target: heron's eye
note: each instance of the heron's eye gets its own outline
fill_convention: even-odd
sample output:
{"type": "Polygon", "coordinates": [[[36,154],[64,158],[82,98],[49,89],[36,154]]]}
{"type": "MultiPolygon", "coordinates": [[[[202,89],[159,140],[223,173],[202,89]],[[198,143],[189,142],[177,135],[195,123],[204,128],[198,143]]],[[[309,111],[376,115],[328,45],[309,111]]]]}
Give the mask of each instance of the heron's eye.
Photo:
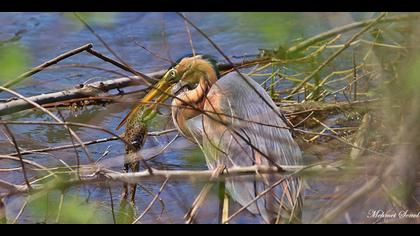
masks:
{"type": "Polygon", "coordinates": [[[170,77],[171,79],[175,79],[177,76],[176,72],[173,68],[170,72],[170,77]]]}

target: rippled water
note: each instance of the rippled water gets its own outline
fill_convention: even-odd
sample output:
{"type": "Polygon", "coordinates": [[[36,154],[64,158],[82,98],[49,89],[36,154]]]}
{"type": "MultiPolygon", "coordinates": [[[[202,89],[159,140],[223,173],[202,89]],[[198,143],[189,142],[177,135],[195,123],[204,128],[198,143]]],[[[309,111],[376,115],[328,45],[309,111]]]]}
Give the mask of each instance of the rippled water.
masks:
{"type": "MultiPolygon", "coordinates": [[[[167,68],[169,64],[153,56],[138,46],[135,42],[164,57],[174,60],[181,56],[192,52],[184,22],[174,13],[119,13],[115,15],[110,25],[92,24],[94,28],[121,58],[138,70],[144,72],[151,72],[167,68]]],[[[110,55],[101,43],[88,31],[62,13],[0,13],[0,41],[9,39],[18,32],[21,38],[9,44],[21,44],[29,51],[31,65],[37,65],[66,51],[88,43],[93,43],[96,50],[110,55]]],[[[228,56],[239,56],[259,53],[259,48],[277,48],[278,40],[266,36],[263,32],[257,29],[264,26],[265,22],[251,22],[238,13],[187,13],[189,17],[218,44],[228,56]]],[[[63,90],[88,81],[109,79],[116,76],[106,72],[80,68],[60,68],[41,72],[15,87],[17,91],[27,96],[63,90]]],[[[357,14],[345,14],[298,13],[278,23],[280,31],[282,25],[288,25],[290,29],[289,34],[278,41],[289,42],[293,39],[304,38],[335,26],[344,24],[369,16],[369,13],[357,14]]],[[[143,222],[183,222],[182,217],[201,188],[201,184],[171,182],[162,195],[167,211],[158,221],[153,216],[160,213],[160,207],[154,207],[152,213],[143,222]]],[[[28,149],[57,145],[69,144],[68,135],[61,128],[40,126],[13,126],[13,130],[22,146],[28,149]]],[[[193,145],[185,144],[185,140],[180,139],[175,147],[183,147],[169,150],[160,156],[153,164],[160,168],[205,169],[206,165],[201,154],[193,145]]],[[[82,111],[65,113],[67,120],[93,124],[114,130],[129,108],[120,104],[101,107],[89,107],[82,111]]],[[[105,158],[107,165],[120,169],[123,162],[121,156],[124,150],[122,145],[117,142],[88,146],[96,159],[108,149],[109,153],[105,158]]],[[[58,163],[57,157],[69,163],[74,163],[74,151],[70,149],[66,151],[55,152],[56,156],[46,155],[31,155],[26,157],[42,163],[58,163]]],[[[86,53],[82,53],[58,64],[82,63],[111,69],[115,68],[86,53]]],[[[206,204],[201,216],[202,222],[217,223],[218,201],[214,194],[206,204]]],[[[194,47],[198,52],[215,55],[218,59],[223,59],[210,44],[196,32],[192,30],[194,47]]],[[[93,200],[97,200],[109,205],[109,196],[106,189],[98,187],[71,190],[89,196],[93,200]]],[[[91,140],[109,136],[100,132],[82,129],[76,129],[83,140],[91,140]]],[[[48,119],[40,113],[22,112],[6,118],[17,118],[21,120],[48,119]]],[[[141,212],[153,198],[144,191],[138,191],[137,206],[141,212]]],[[[146,144],[146,148],[164,144],[174,135],[156,138],[150,137],[146,144]]],[[[9,203],[9,215],[14,216],[21,199],[12,199],[9,203]]],[[[19,184],[21,176],[0,173],[2,177],[19,184]]],[[[255,218],[244,213],[236,222],[256,222],[255,218]]],[[[144,187],[156,192],[161,184],[151,183],[144,183],[144,187]]],[[[4,137],[1,136],[2,153],[14,150],[11,146],[4,144],[4,137]]],[[[114,199],[120,194],[121,188],[117,186],[113,189],[114,199]]],[[[33,221],[29,215],[22,220],[27,223],[33,221]]],[[[7,94],[1,93],[0,98],[8,98],[7,94]]],[[[271,30],[277,30],[275,25],[271,30]]]]}

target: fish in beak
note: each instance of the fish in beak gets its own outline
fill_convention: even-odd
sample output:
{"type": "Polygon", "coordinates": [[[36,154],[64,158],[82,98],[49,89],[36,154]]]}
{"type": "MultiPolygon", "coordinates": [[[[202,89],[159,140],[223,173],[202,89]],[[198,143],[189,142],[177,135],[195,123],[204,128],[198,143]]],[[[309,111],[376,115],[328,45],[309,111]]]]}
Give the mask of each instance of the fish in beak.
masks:
{"type": "MultiPolygon", "coordinates": [[[[117,130],[121,128],[126,122],[139,112],[141,108],[148,109],[141,116],[146,117],[156,110],[157,105],[166,101],[170,96],[171,98],[171,93],[172,89],[177,81],[175,75],[172,70],[169,70],[156,85],[152,87],[148,93],[143,97],[137,106],[133,108],[117,127],[117,130]],[[156,97],[158,98],[152,103],[151,101],[156,97]]],[[[152,118],[147,118],[150,119],[152,118]]]]}

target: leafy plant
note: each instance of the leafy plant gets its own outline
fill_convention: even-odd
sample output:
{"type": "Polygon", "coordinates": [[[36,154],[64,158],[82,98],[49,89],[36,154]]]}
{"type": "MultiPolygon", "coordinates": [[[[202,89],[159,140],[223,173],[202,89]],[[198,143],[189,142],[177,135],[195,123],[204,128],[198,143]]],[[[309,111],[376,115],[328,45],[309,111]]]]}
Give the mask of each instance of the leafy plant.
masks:
{"type": "Polygon", "coordinates": [[[0,47],[0,82],[3,83],[8,81],[16,77],[21,73],[27,68],[28,62],[28,54],[24,48],[18,46],[12,45],[13,46],[0,47]]]}

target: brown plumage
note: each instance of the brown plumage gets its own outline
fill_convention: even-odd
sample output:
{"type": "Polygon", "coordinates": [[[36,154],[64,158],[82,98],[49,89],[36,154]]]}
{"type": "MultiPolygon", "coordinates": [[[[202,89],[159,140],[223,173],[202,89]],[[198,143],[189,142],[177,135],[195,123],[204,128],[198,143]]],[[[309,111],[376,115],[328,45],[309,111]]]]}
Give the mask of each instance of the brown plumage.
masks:
{"type": "MultiPolygon", "coordinates": [[[[171,91],[177,97],[172,100],[172,117],[175,125],[180,133],[185,137],[200,146],[205,156],[208,168],[213,169],[223,166],[229,167],[259,165],[301,165],[301,152],[284,121],[279,109],[271,98],[261,86],[249,77],[240,75],[234,71],[220,78],[218,70],[213,59],[200,55],[185,58],[167,72],[163,78],[149,92],[135,109],[151,101],[154,97],[159,96],[155,102],[163,102],[168,98],[167,93],[171,91]]],[[[293,178],[287,179],[258,200],[252,201],[261,193],[279,179],[272,175],[263,175],[257,174],[258,178],[239,177],[226,180],[226,187],[232,199],[243,205],[253,202],[247,208],[251,213],[261,216],[266,223],[281,222],[299,222],[301,217],[301,210],[303,198],[301,178],[293,178]]]]}
{"type": "MultiPolygon", "coordinates": [[[[280,113],[272,99],[260,85],[247,76],[242,77],[234,71],[218,79],[215,67],[208,61],[200,56],[183,59],[175,68],[180,77],[181,87],[188,88],[176,91],[178,99],[172,99],[172,114],[174,122],[181,133],[190,140],[197,143],[202,147],[209,169],[214,169],[221,165],[228,167],[259,165],[301,165],[301,152],[282,119],[273,111],[272,106],[280,113]],[[202,110],[207,111],[205,116],[198,110],[188,108],[192,104],[202,110]]],[[[295,223],[300,222],[302,202],[302,184],[300,178],[291,178],[275,188],[270,192],[256,201],[247,208],[253,214],[260,215],[266,223],[283,222],[295,223]]],[[[250,180],[246,176],[226,180],[226,188],[233,199],[242,205],[246,205],[266,189],[280,179],[270,175],[259,175],[263,180],[250,180]]]]}

